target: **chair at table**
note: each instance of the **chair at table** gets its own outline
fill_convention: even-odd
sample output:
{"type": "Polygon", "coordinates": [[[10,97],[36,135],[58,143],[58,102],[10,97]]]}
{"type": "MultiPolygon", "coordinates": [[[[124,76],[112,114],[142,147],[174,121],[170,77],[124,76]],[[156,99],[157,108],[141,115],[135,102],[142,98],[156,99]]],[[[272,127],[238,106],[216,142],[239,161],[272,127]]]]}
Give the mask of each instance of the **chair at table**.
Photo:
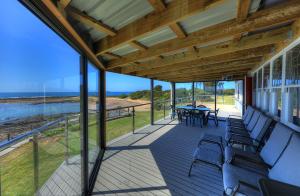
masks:
{"type": "Polygon", "coordinates": [[[190,104],[185,105],[191,107],[194,105],[190,104]]]}
{"type": "Polygon", "coordinates": [[[214,120],[216,126],[218,126],[218,116],[219,108],[216,110],[210,110],[208,116],[208,120],[214,120]]]}
{"type": "Polygon", "coordinates": [[[200,122],[201,129],[203,126],[203,122],[205,113],[204,115],[203,111],[195,110],[194,110],[192,115],[193,119],[193,123],[195,126],[195,121],[197,118],[200,122]]]}
{"type": "Polygon", "coordinates": [[[177,117],[179,122],[181,123],[183,119],[182,120],[182,115],[183,109],[176,109],[177,117]]]}
{"type": "Polygon", "coordinates": [[[201,104],[196,107],[205,108],[206,108],[206,106],[201,104]]]}
{"type": "Polygon", "coordinates": [[[191,125],[192,115],[192,111],[185,109],[183,109],[182,112],[182,121],[185,120],[186,124],[187,126],[188,124],[188,122],[189,120],[191,125]]]}

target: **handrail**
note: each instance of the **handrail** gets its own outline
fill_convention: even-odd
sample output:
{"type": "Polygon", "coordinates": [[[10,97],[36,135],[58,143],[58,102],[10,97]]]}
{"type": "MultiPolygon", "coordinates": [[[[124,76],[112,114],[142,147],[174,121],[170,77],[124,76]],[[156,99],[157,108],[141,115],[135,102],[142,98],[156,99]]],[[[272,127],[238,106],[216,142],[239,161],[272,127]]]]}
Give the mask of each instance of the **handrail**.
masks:
{"type": "MultiPolygon", "coordinates": [[[[20,134],[1,144],[0,145],[0,151],[1,151],[9,147],[15,143],[19,141],[24,140],[24,139],[32,136],[38,133],[42,133],[44,131],[48,128],[66,120],[68,118],[66,117],[62,117],[58,119],[47,123],[45,124],[40,127],[34,129],[30,131],[28,131],[22,134],[20,134]]],[[[75,116],[74,114],[73,116],[75,116]]]]}

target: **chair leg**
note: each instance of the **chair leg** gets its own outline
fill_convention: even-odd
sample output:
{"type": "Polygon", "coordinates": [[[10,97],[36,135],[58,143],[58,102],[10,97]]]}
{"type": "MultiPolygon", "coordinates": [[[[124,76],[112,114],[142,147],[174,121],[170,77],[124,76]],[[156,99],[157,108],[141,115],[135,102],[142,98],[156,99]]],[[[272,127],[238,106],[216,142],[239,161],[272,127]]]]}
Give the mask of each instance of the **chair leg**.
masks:
{"type": "Polygon", "coordinates": [[[195,161],[193,161],[190,167],[188,175],[190,178],[192,169],[194,162],[195,161]]]}

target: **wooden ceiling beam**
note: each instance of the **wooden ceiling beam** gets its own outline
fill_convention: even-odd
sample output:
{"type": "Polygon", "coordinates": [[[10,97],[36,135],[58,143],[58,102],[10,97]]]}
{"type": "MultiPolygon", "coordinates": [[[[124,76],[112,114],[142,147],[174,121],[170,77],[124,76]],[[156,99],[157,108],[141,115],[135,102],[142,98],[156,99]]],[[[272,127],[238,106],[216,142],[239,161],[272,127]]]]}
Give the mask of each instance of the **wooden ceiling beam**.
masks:
{"type": "Polygon", "coordinates": [[[247,75],[248,71],[243,71],[239,73],[227,72],[223,74],[217,73],[218,74],[202,75],[185,76],[177,77],[170,77],[154,78],[152,79],[161,80],[171,81],[178,82],[183,82],[196,81],[194,82],[201,81],[206,81],[204,80],[210,81],[217,80],[221,80],[226,76],[231,76],[234,78],[238,77],[237,76],[242,78],[243,76],[247,75]]]}
{"type": "Polygon", "coordinates": [[[102,56],[106,56],[110,58],[116,59],[120,59],[122,57],[118,55],[110,52],[105,52],[107,53],[102,54],[102,56]]]}
{"type": "Polygon", "coordinates": [[[246,20],[248,16],[250,10],[251,2],[253,0],[238,0],[237,18],[238,23],[239,22],[242,22],[246,20]]]}
{"type": "Polygon", "coordinates": [[[238,23],[235,19],[200,30],[190,34],[186,38],[180,39],[174,39],[149,47],[147,51],[143,52],[134,52],[123,57],[122,60],[117,60],[109,62],[109,67],[123,66],[131,62],[149,58],[174,51],[175,51],[192,46],[197,45],[208,43],[214,40],[221,39],[225,37],[232,36],[243,33],[256,30],[264,27],[269,26],[281,24],[287,21],[300,17],[300,5],[298,1],[288,1],[288,2],[254,13],[248,17],[246,21],[242,23],[238,23]]]}
{"type": "Polygon", "coordinates": [[[170,25],[169,26],[174,33],[176,34],[177,38],[184,38],[188,35],[186,33],[180,25],[179,23],[175,23],[170,25]]]}
{"type": "Polygon", "coordinates": [[[116,31],[112,28],[105,24],[88,15],[73,7],[71,7],[69,6],[67,10],[68,15],[80,22],[89,26],[93,28],[94,28],[99,31],[107,34],[111,36],[113,36],[117,35],[117,31],[116,31]]]}
{"type": "Polygon", "coordinates": [[[148,0],[148,1],[155,10],[157,12],[161,12],[165,10],[166,9],[166,5],[164,4],[163,0],[148,0]]]}
{"type": "Polygon", "coordinates": [[[170,69],[174,70],[176,69],[185,68],[184,66],[188,63],[190,67],[199,65],[200,64],[208,64],[206,65],[217,63],[225,62],[250,58],[261,56],[266,55],[264,54],[269,54],[273,46],[269,45],[271,46],[265,46],[251,49],[243,50],[236,52],[205,58],[196,59],[189,61],[188,61],[181,63],[174,64],[166,66],[158,66],[152,67],[140,65],[138,66],[132,66],[122,67],[122,69],[121,73],[123,73],[127,74],[133,72],[137,72],[142,75],[146,75],[150,73],[158,73],[166,71],[169,71],[170,69]]]}
{"type": "Polygon", "coordinates": [[[253,66],[257,64],[259,62],[243,62],[239,63],[235,62],[234,63],[220,64],[210,65],[209,67],[201,66],[193,68],[177,71],[173,71],[156,74],[146,76],[150,78],[155,77],[174,76],[174,77],[186,74],[187,75],[192,75],[196,73],[206,74],[210,75],[209,74],[227,71],[229,71],[227,70],[239,72],[242,69],[249,69],[249,70],[254,67],[253,66]]]}
{"type": "Polygon", "coordinates": [[[219,65],[212,69],[210,68],[204,68],[202,69],[198,68],[191,69],[193,70],[189,72],[185,71],[178,72],[178,73],[170,71],[169,73],[165,73],[147,76],[147,78],[165,77],[169,76],[178,77],[181,75],[186,75],[201,74],[205,75],[206,74],[208,75],[216,73],[222,73],[226,71],[234,71],[235,73],[239,73],[241,70],[246,69],[250,71],[251,69],[257,65],[257,63],[246,63],[248,64],[233,65],[235,64],[230,65],[233,67],[226,66],[225,68],[223,65],[223,67],[219,65]]]}
{"type": "MultiPolygon", "coordinates": [[[[284,41],[288,38],[288,33],[291,28],[289,27],[285,27],[283,28],[274,30],[264,33],[257,34],[242,38],[240,42],[233,42],[231,41],[226,43],[218,44],[206,47],[200,48],[196,52],[192,51],[189,51],[175,55],[169,56],[162,59],[155,59],[142,63],[145,64],[145,67],[162,66],[166,66],[172,64],[184,62],[196,59],[230,53],[239,51],[273,44],[284,41]]],[[[109,62],[106,68],[110,69],[119,66],[112,66],[109,62]]],[[[113,60],[121,62],[124,58],[124,57],[120,60],[113,60]]]]}
{"type": "Polygon", "coordinates": [[[131,41],[133,42],[129,42],[130,45],[135,48],[139,50],[143,51],[147,50],[147,47],[144,45],[136,41],[131,41]]]}
{"type": "Polygon", "coordinates": [[[210,7],[218,4],[224,0],[175,0],[170,2],[165,10],[161,12],[151,13],[145,17],[144,17],[133,22],[118,30],[118,35],[111,37],[107,37],[102,39],[95,43],[96,54],[99,55],[119,46],[137,39],[146,34],[157,30],[162,27],[167,26],[174,23],[182,20],[190,16],[206,9],[210,7]]]}
{"type": "Polygon", "coordinates": [[[47,12],[48,12],[52,15],[51,17],[55,18],[57,21],[58,25],[60,25],[67,33],[68,38],[81,50],[82,50],[92,63],[96,66],[101,69],[105,69],[105,67],[99,59],[97,58],[92,50],[81,37],[67,20],[53,3],[51,0],[42,0],[40,1],[35,2],[37,3],[41,3],[48,9],[47,12]]]}

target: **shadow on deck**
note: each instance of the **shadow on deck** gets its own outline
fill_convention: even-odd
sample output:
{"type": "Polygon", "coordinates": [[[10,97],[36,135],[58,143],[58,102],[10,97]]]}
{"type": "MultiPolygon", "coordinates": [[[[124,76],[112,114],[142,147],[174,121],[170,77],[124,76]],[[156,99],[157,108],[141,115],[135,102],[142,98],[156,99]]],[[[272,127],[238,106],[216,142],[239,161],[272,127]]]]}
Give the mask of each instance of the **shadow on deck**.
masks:
{"type": "Polygon", "coordinates": [[[192,127],[179,124],[175,121],[165,120],[159,122],[159,125],[150,126],[145,128],[134,134],[113,143],[108,147],[103,160],[94,189],[93,195],[189,195],[223,195],[222,175],[220,171],[213,167],[205,165],[198,165],[193,170],[192,176],[188,178],[188,172],[192,157],[193,152],[199,140],[204,133],[223,135],[225,127],[222,121],[217,129],[211,121],[207,127],[201,128],[197,126],[192,127]]]}

